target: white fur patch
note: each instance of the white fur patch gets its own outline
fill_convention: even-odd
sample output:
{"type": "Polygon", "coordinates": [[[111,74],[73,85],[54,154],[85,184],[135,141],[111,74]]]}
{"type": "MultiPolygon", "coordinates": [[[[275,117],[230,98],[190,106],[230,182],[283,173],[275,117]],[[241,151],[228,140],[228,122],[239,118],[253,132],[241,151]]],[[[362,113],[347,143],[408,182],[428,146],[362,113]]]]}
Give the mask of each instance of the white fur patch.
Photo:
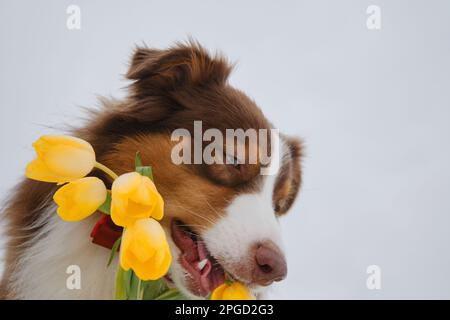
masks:
{"type": "Polygon", "coordinates": [[[75,223],[62,221],[57,215],[54,206],[50,206],[41,216],[38,224],[46,220],[46,223],[30,242],[32,245],[24,251],[11,278],[12,282],[12,288],[19,299],[114,299],[115,274],[118,261],[117,256],[108,268],[107,263],[110,253],[107,249],[91,243],[90,232],[99,216],[95,215],[87,219],[75,223]],[[70,265],[76,265],[80,267],[81,273],[81,289],[68,289],[66,285],[67,278],[71,275],[65,272],[70,265]]]}

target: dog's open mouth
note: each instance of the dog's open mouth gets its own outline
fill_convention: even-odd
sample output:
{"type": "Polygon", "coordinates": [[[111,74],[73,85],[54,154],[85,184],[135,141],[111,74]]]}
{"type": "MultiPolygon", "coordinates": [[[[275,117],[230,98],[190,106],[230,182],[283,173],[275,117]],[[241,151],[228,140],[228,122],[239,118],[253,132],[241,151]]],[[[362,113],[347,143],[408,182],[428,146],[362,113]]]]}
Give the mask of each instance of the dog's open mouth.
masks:
{"type": "Polygon", "coordinates": [[[199,295],[206,296],[225,281],[225,272],[221,265],[217,261],[209,252],[200,236],[199,236],[186,226],[182,221],[174,219],[171,224],[172,239],[181,252],[179,260],[182,265],[192,278],[193,283],[198,290],[199,295]]]}

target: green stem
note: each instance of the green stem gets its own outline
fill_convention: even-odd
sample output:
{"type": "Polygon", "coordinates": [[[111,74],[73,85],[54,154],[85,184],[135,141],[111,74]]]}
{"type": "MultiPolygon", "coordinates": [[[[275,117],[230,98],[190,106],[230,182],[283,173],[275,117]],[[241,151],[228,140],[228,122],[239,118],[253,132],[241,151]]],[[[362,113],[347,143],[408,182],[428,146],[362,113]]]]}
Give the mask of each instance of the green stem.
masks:
{"type": "Polygon", "coordinates": [[[116,275],[115,284],[115,300],[126,300],[127,298],[126,294],[125,293],[125,288],[123,287],[123,283],[124,271],[121,267],[119,262],[116,275]]]}
{"type": "Polygon", "coordinates": [[[96,162],[94,166],[96,168],[102,171],[110,176],[114,180],[118,178],[118,175],[113,171],[104,165],[98,162],[96,162]]]}
{"type": "Polygon", "coordinates": [[[138,279],[137,296],[137,300],[143,300],[143,293],[144,295],[143,287],[141,287],[141,283],[142,283],[141,279],[138,279]]]}
{"type": "Polygon", "coordinates": [[[225,272],[225,282],[228,286],[229,285],[233,284],[234,280],[232,276],[227,272],[225,272]]]}

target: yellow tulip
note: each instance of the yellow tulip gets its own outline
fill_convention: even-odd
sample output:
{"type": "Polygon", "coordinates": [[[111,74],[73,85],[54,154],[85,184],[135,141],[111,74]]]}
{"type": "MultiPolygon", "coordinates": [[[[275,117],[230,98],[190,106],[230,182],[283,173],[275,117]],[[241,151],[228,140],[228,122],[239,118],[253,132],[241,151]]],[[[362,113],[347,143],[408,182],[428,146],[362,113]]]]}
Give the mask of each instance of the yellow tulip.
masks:
{"type": "Polygon", "coordinates": [[[40,181],[49,182],[63,183],[79,179],[85,176],[94,168],[95,162],[95,153],[91,145],[87,142],[81,139],[69,136],[46,135],[39,138],[33,145],[38,157],[27,165],[26,172],[26,176],[31,179],[40,181]]]}
{"type": "Polygon", "coordinates": [[[211,296],[211,300],[254,300],[255,298],[253,294],[249,290],[249,289],[242,284],[238,282],[234,282],[232,283],[225,283],[216,288],[213,292],[211,296]]]}
{"type": "Polygon", "coordinates": [[[171,256],[169,246],[167,242],[165,233],[159,222],[151,218],[139,219],[132,225],[124,230],[121,243],[120,252],[120,264],[123,269],[127,271],[131,268],[141,280],[155,280],[160,278],[166,274],[171,263],[171,256]]]}
{"type": "Polygon", "coordinates": [[[132,225],[135,221],[139,219],[152,217],[159,220],[163,217],[164,203],[162,198],[151,179],[136,172],[130,172],[120,176],[113,182],[112,189],[111,218],[116,225],[126,227],[132,225]]]}
{"type": "Polygon", "coordinates": [[[107,196],[107,190],[103,182],[99,178],[93,177],[87,177],[69,183],[63,186],[55,193],[53,198],[57,205],[59,206],[57,210],[58,215],[65,221],[78,221],[83,219],[95,212],[105,201],[107,196]]]}

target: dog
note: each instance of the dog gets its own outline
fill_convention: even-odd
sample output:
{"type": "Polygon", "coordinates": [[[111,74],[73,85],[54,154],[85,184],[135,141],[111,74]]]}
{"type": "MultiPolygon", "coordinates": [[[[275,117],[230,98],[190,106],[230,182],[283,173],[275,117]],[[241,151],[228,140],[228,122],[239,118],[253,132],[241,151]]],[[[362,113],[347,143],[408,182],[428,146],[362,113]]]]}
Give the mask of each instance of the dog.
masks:
{"type": "MultiPolygon", "coordinates": [[[[153,166],[155,183],[165,202],[165,215],[161,222],[166,232],[173,260],[166,279],[190,299],[204,299],[219,285],[224,282],[225,273],[245,284],[257,298],[262,298],[266,290],[273,282],[283,280],[288,273],[278,219],[292,207],[301,186],[302,140],[280,134],[277,156],[281,159],[273,175],[260,175],[261,163],[252,164],[236,160],[230,164],[174,164],[170,156],[174,145],[170,132],[183,127],[192,133],[194,122],[200,120],[204,128],[215,128],[223,132],[227,129],[272,129],[273,125],[268,121],[253,100],[227,82],[233,66],[221,55],[210,53],[195,41],[189,41],[164,49],[136,47],[126,77],[131,81],[126,98],[122,100],[102,99],[100,109],[90,111],[88,120],[84,126],[70,131],[71,135],[81,138],[92,144],[98,160],[119,174],[134,171],[134,158],[136,151],[140,152],[143,163],[153,166]]],[[[8,237],[4,275],[0,287],[0,296],[5,299],[113,299],[115,273],[118,263],[116,257],[110,267],[105,266],[111,251],[91,243],[90,232],[99,218],[100,212],[78,223],[63,222],[55,213],[55,205],[52,199],[57,185],[25,179],[14,190],[3,211],[8,237]],[[70,291],[66,285],[68,266],[80,266],[81,287],[70,291]]],[[[99,172],[93,171],[107,186],[111,186],[111,180],[99,172]]]]}

